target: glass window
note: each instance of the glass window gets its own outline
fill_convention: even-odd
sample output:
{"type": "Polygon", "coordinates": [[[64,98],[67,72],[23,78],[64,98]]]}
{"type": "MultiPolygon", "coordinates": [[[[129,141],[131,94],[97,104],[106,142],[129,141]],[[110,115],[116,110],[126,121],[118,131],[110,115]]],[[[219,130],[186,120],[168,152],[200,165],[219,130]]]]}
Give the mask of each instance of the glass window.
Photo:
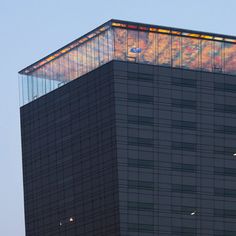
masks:
{"type": "Polygon", "coordinates": [[[128,158],[128,166],[131,167],[149,169],[153,169],[154,167],[154,162],[153,160],[137,159],[128,158]]]}
{"type": "Polygon", "coordinates": [[[224,64],[225,62],[225,72],[228,73],[232,74],[236,74],[236,44],[226,43],[224,43],[224,47],[225,59],[224,64]]]}
{"type": "Polygon", "coordinates": [[[196,70],[199,69],[199,45],[200,40],[191,38],[183,37],[182,40],[182,66],[183,68],[192,69],[196,70]]]}
{"type": "Polygon", "coordinates": [[[204,71],[212,71],[212,41],[206,40],[201,40],[201,69],[204,71]]]}
{"type": "Polygon", "coordinates": [[[128,116],[127,120],[129,124],[143,125],[148,126],[153,126],[154,122],[154,121],[153,117],[139,116],[132,115],[128,115],[128,116]]]}
{"type": "Polygon", "coordinates": [[[145,232],[147,233],[154,232],[154,225],[148,224],[132,223],[128,223],[128,231],[131,232],[145,232]]]}
{"type": "Polygon", "coordinates": [[[181,37],[179,36],[172,36],[172,66],[175,67],[180,67],[182,64],[182,56],[181,58],[182,53],[181,46],[181,37]]]}
{"type": "Polygon", "coordinates": [[[172,166],[172,170],[177,171],[184,172],[188,172],[192,173],[197,171],[197,166],[193,164],[176,163],[172,163],[171,168],[172,166]]]}
{"type": "Polygon", "coordinates": [[[154,205],[153,203],[139,202],[128,201],[127,205],[128,207],[128,209],[140,211],[148,210],[151,211],[149,210],[154,210],[154,205]]]}
{"type": "Polygon", "coordinates": [[[190,185],[184,185],[176,184],[172,184],[172,191],[175,192],[180,193],[184,193],[191,194],[196,193],[197,189],[196,186],[190,185]]]}
{"type": "Polygon", "coordinates": [[[114,28],[114,38],[115,44],[114,42],[114,47],[115,53],[114,51],[115,59],[120,60],[126,60],[127,46],[127,31],[126,29],[114,28]]]}
{"type": "Polygon", "coordinates": [[[132,137],[128,137],[128,145],[137,146],[149,147],[153,147],[154,146],[154,142],[153,139],[149,138],[132,137]]]}
{"type": "Polygon", "coordinates": [[[171,36],[166,34],[157,34],[156,40],[157,40],[158,59],[158,64],[161,65],[170,66],[171,64],[171,36]]]}
{"type": "Polygon", "coordinates": [[[156,41],[155,39],[156,35],[155,33],[140,31],[139,34],[139,46],[140,50],[139,57],[139,62],[150,64],[156,64],[156,41]]]}
{"type": "Polygon", "coordinates": [[[223,67],[223,46],[224,46],[222,42],[220,42],[214,41],[213,44],[213,71],[216,72],[223,72],[224,68],[223,67]]]}
{"type": "Polygon", "coordinates": [[[133,189],[138,189],[149,190],[153,190],[154,188],[154,184],[153,182],[145,181],[129,180],[128,181],[128,188],[133,189]]]}
{"type": "Polygon", "coordinates": [[[139,32],[135,30],[128,30],[127,41],[127,60],[129,61],[138,62],[139,56],[139,54],[141,50],[139,46],[139,41],[138,36],[139,32]]]}

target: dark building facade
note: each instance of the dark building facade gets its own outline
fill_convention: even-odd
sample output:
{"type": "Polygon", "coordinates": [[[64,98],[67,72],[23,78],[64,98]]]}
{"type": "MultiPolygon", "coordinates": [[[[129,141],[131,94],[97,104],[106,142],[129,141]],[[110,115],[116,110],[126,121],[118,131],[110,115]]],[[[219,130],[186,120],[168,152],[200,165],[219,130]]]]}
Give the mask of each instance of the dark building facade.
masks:
{"type": "Polygon", "coordinates": [[[23,159],[25,199],[26,232],[30,235],[118,235],[119,228],[118,193],[118,175],[116,161],[115,111],[112,75],[112,65],[107,65],[76,80],[25,106],[21,109],[22,129],[23,159]]]}
{"type": "Polygon", "coordinates": [[[87,236],[146,236],[153,235],[168,236],[172,235],[195,236],[236,236],[236,74],[236,41],[234,37],[112,20],[84,37],[77,40],[20,72],[23,76],[22,81],[22,96],[21,119],[23,163],[26,229],[26,236],[82,235],[87,236]],[[65,56],[69,64],[62,63],[65,56]],[[121,40],[125,40],[127,44],[123,45],[121,40]],[[85,51],[86,57],[82,58],[85,51]]]}

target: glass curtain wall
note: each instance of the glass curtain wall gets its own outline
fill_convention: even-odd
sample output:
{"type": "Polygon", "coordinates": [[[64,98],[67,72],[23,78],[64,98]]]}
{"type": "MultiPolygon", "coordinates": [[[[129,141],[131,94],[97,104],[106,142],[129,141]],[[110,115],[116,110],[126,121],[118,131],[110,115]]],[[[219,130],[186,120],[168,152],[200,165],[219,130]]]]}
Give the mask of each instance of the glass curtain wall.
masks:
{"type": "Polygon", "coordinates": [[[42,65],[38,63],[39,67],[29,72],[20,75],[19,81],[21,98],[21,106],[57,88],[70,81],[75,79],[88,72],[114,59],[124,61],[166,66],[212,72],[231,74],[236,74],[236,44],[223,41],[214,41],[210,39],[202,38],[197,34],[186,35],[182,32],[170,30],[160,30],[153,28],[139,27],[134,25],[131,29],[109,26],[98,29],[95,33],[93,32],[79,40],[79,45],[70,50],[66,51],[61,55],[52,60],[50,56],[45,59],[42,65]]]}
{"type": "Polygon", "coordinates": [[[118,60],[124,60],[152,64],[181,68],[214,72],[222,72],[228,74],[236,74],[236,44],[203,39],[198,38],[186,37],[175,35],[134,30],[119,28],[114,28],[114,50],[115,48],[114,58],[118,60]]]}
{"type": "Polygon", "coordinates": [[[112,60],[113,56],[114,48],[113,41],[113,35],[110,28],[85,42],[70,51],[40,67],[27,75],[19,74],[19,85],[20,89],[21,101],[21,106],[31,101],[36,99],[41,96],[50,92],[70,81],[75,79],[92,70],[112,60]]]}

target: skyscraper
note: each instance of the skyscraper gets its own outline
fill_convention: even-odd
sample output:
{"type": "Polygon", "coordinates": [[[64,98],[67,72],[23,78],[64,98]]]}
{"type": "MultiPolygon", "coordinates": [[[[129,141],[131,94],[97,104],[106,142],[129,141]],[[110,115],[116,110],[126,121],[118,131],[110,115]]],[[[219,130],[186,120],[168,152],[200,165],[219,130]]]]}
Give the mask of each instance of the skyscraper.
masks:
{"type": "Polygon", "coordinates": [[[81,235],[86,236],[146,236],[153,235],[168,236],[172,235],[191,236],[236,236],[236,230],[236,37],[116,20],[111,20],[105,24],[19,72],[21,95],[21,121],[26,229],[27,236],[81,235]]]}

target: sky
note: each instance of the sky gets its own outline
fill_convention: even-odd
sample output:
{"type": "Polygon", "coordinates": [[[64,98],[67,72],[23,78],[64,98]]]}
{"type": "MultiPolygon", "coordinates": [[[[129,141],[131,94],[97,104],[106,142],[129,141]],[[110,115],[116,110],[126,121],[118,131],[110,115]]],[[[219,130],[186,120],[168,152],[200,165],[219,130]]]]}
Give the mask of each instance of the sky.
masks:
{"type": "Polygon", "coordinates": [[[20,124],[19,107],[18,80],[18,71],[75,39],[110,19],[118,19],[125,20],[204,31],[218,33],[236,35],[236,13],[235,15],[236,4],[235,0],[157,0],[92,0],[86,1],[74,0],[0,0],[0,66],[1,70],[0,103],[0,235],[9,236],[25,236],[24,221],[23,192],[23,185],[21,155],[20,124]]]}

